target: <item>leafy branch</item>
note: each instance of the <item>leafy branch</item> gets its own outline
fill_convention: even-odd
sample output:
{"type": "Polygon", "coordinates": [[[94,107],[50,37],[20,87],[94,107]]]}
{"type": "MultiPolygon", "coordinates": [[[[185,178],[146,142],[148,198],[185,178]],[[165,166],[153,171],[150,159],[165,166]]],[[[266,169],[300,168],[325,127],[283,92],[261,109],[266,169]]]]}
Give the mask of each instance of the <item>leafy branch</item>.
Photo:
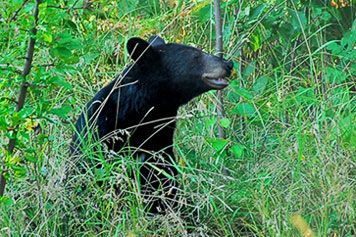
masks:
{"type": "MultiPolygon", "coordinates": [[[[24,67],[22,72],[23,82],[21,83],[20,90],[15,111],[18,112],[22,109],[25,103],[26,96],[28,88],[30,84],[26,80],[26,78],[29,74],[31,70],[33,60],[34,50],[36,40],[34,37],[37,33],[37,29],[36,27],[38,22],[39,6],[42,2],[42,0],[36,0],[36,5],[35,5],[33,14],[35,21],[35,25],[30,31],[31,34],[28,44],[24,67]]],[[[5,157],[2,163],[2,168],[0,180],[0,196],[3,196],[5,189],[6,184],[6,180],[4,174],[6,172],[5,161],[5,157]]],[[[14,130],[14,136],[9,141],[7,150],[9,154],[12,154],[15,148],[16,138],[17,132],[18,131],[14,130]]]]}

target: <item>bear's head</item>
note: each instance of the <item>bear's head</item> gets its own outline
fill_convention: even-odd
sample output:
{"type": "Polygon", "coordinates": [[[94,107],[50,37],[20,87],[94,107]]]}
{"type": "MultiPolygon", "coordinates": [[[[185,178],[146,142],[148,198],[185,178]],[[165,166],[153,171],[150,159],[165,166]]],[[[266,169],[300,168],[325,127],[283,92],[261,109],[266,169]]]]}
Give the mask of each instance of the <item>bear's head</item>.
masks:
{"type": "Polygon", "coordinates": [[[157,36],[152,36],[148,41],[135,37],[128,40],[127,45],[127,50],[130,56],[135,62],[135,63],[147,76],[144,80],[152,86],[153,85],[162,89],[159,93],[163,93],[179,100],[180,105],[205,92],[214,89],[219,90],[224,88],[229,85],[226,78],[230,76],[233,66],[233,62],[218,57],[204,52],[196,48],[182,44],[172,43],[167,43],[161,38],[157,36]]]}

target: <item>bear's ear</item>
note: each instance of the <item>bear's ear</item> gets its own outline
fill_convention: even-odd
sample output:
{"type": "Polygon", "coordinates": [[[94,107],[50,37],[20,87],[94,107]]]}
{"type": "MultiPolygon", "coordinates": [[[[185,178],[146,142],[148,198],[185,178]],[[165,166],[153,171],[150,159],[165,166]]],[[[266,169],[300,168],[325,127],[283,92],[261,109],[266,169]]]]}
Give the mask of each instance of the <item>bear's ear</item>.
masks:
{"type": "Polygon", "coordinates": [[[165,42],[161,37],[157,36],[151,36],[148,41],[148,42],[151,46],[164,45],[165,43],[165,42]]]}
{"type": "Polygon", "coordinates": [[[148,42],[142,39],[137,37],[132,37],[134,38],[130,38],[127,43],[127,50],[131,58],[135,61],[142,57],[145,58],[149,57],[154,55],[154,52],[152,48],[148,42]]]}

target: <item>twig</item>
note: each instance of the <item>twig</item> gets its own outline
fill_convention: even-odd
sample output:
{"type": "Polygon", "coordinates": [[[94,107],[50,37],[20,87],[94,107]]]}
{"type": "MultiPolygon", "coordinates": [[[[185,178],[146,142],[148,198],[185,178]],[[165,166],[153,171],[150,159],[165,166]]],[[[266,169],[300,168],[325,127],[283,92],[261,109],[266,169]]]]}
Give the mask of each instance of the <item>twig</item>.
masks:
{"type": "Polygon", "coordinates": [[[21,9],[23,9],[25,5],[28,1],[29,0],[24,0],[21,6],[20,7],[8,21],[7,20],[8,23],[14,20],[16,20],[16,18],[21,9]]]}
{"type": "MultiPolygon", "coordinates": [[[[73,4],[72,7],[71,7],[67,10],[70,11],[71,9],[75,9],[74,8],[78,2],[80,0],[76,0],[73,4]]],[[[90,1],[89,0],[89,2],[90,2],[90,1]]],[[[86,2],[86,4],[87,4],[87,3],[86,2]]]]}
{"type": "Polygon", "coordinates": [[[51,62],[53,63],[39,65],[37,66],[44,67],[51,67],[55,66],[55,62],[51,62]]]}
{"type": "Polygon", "coordinates": [[[17,68],[15,67],[17,66],[13,66],[8,63],[5,65],[0,65],[1,70],[6,71],[4,70],[9,71],[11,71],[13,71],[12,70],[8,69],[8,67],[10,67],[15,68],[15,71],[14,69],[13,72],[14,72],[18,74],[22,75],[22,71],[16,69],[17,68]]]}
{"type": "Polygon", "coordinates": [[[0,97],[0,100],[6,100],[12,102],[16,104],[18,103],[15,99],[8,97],[0,97]]]}

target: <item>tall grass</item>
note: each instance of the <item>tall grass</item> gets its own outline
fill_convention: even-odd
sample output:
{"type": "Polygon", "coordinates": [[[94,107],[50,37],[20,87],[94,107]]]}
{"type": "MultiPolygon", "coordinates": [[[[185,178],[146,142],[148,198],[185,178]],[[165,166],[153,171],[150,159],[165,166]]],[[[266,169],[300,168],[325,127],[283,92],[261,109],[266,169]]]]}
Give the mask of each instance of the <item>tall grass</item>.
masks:
{"type": "MultiPolygon", "coordinates": [[[[217,236],[293,236],[313,234],[317,236],[354,236],[356,232],[356,171],[356,128],[355,92],[350,89],[355,79],[351,71],[346,71],[347,80],[341,83],[327,83],[327,68],[337,68],[335,56],[325,49],[327,28],[314,32],[304,32],[292,47],[288,42],[266,41],[255,52],[246,45],[230,56],[237,66],[233,76],[239,86],[251,91],[262,75],[268,78],[268,83],[263,91],[256,93],[251,101],[256,111],[253,115],[236,113],[235,106],[248,100],[231,87],[225,90],[225,106],[230,124],[226,130],[228,143],[218,151],[208,139],[216,136],[216,116],[214,93],[207,93],[181,108],[175,138],[175,150],[180,171],[179,201],[181,205],[180,210],[163,216],[150,216],[145,211],[138,184],[128,177],[126,167],[137,168],[129,157],[122,157],[119,163],[110,163],[107,157],[100,157],[105,171],[68,177],[67,174],[76,169],[76,164],[69,155],[69,145],[73,132],[73,124],[52,123],[46,130],[54,139],[51,148],[44,153],[45,163],[40,171],[27,167],[31,173],[28,179],[8,183],[7,196],[13,197],[15,201],[12,205],[0,207],[0,234],[11,236],[23,235],[44,236],[217,236]],[[236,144],[242,144],[244,149],[241,157],[236,157],[229,148],[236,144]],[[301,222],[306,224],[308,232],[301,227],[301,222]],[[96,183],[100,180],[108,185],[101,186],[96,183]],[[282,44],[284,53],[275,45],[282,44]],[[85,184],[86,188],[82,189],[80,184],[85,184]]],[[[62,99],[72,100],[75,107],[71,122],[73,123],[90,98],[127,65],[128,60],[124,48],[124,41],[135,34],[144,37],[159,33],[169,42],[182,42],[201,47],[210,52],[214,41],[211,24],[196,20],[204,5],[185,4],[179,12],[168,6],[159,10],[155,6],[150,18],[138,17],[131,12],[120,15],[119,8],[113,7],[110,15],[92,21],[94,36],[91,53],[84,56],[85,60],[77,65],[83,69],[78,74],[68,79],[74,88],[73,93],[62,99]]],[[[227,9],[224,14],[225,28],[230,30],[226,44],[228,55],[240,41],[239,21],[229,20],[232,9],[227,9]]],[[[84,42],[89,37],[83,30],[79,36],[84,42]]],[[[38,51],[38,57],[46,56],[46,49],[38,51]]],[[[75,22],[80,30],[80,20],[79,16],[75,22]]]]}

